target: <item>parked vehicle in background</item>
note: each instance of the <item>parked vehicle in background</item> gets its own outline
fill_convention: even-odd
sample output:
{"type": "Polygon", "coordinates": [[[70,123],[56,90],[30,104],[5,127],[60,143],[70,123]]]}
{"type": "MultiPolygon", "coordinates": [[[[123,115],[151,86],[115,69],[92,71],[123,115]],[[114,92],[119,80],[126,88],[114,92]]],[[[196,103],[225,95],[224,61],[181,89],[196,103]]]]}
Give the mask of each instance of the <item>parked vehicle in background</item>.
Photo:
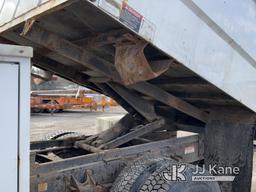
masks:
{"type": "Polygon", "coordinates": [[[50,92],[55,92],[53,91],[43,91],[43,93],[36,95],[35,92],[31,95],[31,112],[37,113],[44,112],[51,112],[49,113],[62,112],[63,110],[78,109],[90,109],[90,111],[95,111],[99,110],[104,111],[105,107],[117,106],[118,104],[112,99],[104,95],[95,93],[86,93],[85,90],[78,90],[78,94],[70,94],[68,90],[61,90],[62,94],[59,93],[55,94],[50,94],[50,92]]]}

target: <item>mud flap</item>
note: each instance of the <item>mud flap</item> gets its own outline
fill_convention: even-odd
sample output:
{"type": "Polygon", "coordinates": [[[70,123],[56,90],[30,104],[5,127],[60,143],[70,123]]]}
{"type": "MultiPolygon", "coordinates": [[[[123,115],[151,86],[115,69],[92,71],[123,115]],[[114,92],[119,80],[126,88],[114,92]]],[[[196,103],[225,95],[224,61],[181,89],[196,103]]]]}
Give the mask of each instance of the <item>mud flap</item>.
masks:
{"type": "Polygon", "coordinates": [[[248,112],[236,112],[237,110],[226,110],[218,109],[211,112],[209,121],[206,126],[205,139],[205,158],[206,168],[212,168],[211,174],[218,176],[235,176],[234,181],[220,181],[219,183],[223,192],[250,192],[251,190],[252,167],[253,159],[253,127],[255,123],[255,115],[248,112]],[[229,171],[224,171],[226,173],[223,174],[223,168],[225,168],[229,171]],[[232,174],[228,173],[232,168],[233,172],[232,174]],[[236,173],[235,175],[234,170],[240,170],[236,173]]]}

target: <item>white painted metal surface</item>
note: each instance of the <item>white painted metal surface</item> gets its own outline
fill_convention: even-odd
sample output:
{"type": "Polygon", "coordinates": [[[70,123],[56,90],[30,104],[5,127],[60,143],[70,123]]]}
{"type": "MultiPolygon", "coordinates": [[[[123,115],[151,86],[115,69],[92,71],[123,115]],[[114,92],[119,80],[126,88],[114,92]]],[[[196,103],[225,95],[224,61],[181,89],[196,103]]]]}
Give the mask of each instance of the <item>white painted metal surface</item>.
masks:
{"type": "Polygon", "coordinates": [[[49,10],[64,4],[67,3],[74,1],[75,0],[0,0],[0,32],[2,32],[28,19],[39,15],[49,10]],[[20,10],[19,14],[17,14],[18,6],[19,8],[20,3],[26,5],[26,4],[31,6],[27,6],[23,7],[24,8],[20,10]],[[35,1],[39,3],[35,7],[30,5],[34,5],[35,1]]]}
{"type": "Polygon", "coordinates": [[[10,21],[35,8],[40,6],[50,0],[0,0],[0,25],[2,25],[9,22],[10,21]]]}
{"type": "Polygon", "coordinates": [[[0,94],[0,105],[1,109],[0,114],[1,129],[2,137],[0,141],[0,149],[1,153],[0,166],[1,171],[0,176],[1,183],[0,187],[0,191],[17,192],[29,192],[29,143],[30,113],[29,109],[30,85],[30,58],[32,55],[32,49],[18,46],[2,45],[0,43],[0,90],[2,90],[0,94]]]}
{"type": "Polygon", "coordinates": [[[17,149],[18,143],[18,80],[19,66],[15,64],[5,63],[0,62],[0,89],[2,90],[0,96],[0,103],[1,109],[0,114],[1,130],[2,136],[0,142],[0,148],[1,154],[0,167],[1,173],[0,178],[1,180],[0,191],[10,191],[14,192],[17,191],[18,165],[18,147],[17,149]]]}
{"type": "MultiPolygon", "coordinates": [[[[175,58],[193,71],[242,103],[252,110],[256,112],[256,49],[256,30],[255,26],[256,16],[256,5],[254,0],[236,0],[238,1],[226,0],[207,1],[201,0],[139,0],[126,0],[130,6],[143,16],[143,24],[137,33],[151,42],[157,47],[169,55],[175,58]]],[[[116,8],[106,5],[107,0],[95,0],[94,5],[107,12],[118,21],[121,13],[116,8]]],[[[0,32],[5,30],[14,25],[42,12],[42,6],[34,10],[29,12],[24,16],[15,19],[7,24],[0,27],[0,32]]],[[[61,0],[48,1],[49,5],[54,1],[55,5],[69,1],[61,0]]],[[[117,4],[122,2],[122,0],[114,0],[117,4]]],[[[4,0],[14,4],[14,0],[4,0]]],[[[0,14],[1,19],[3,16],[3,10],[0,14]]],[[[28,3],[34,0],[29,0],[28,3]]]]}
{"type": "MultiPolygon", "coordinates": [[[[135,9],[149,21],[153,24],[155,29],[154,36],[151,41],[154,45],[169,55],[175,58],[196,73],[251,109],[256,112],[256,56],[255,52],[256,42],[256,33],[253,22],[256,20],[256,6],[255,1],[251,0],[238,1],[224,0],[211,1],[195,0],[175,0],[171,1],[161,0],[156,1],[140,0],[129,0],[129,5],[135,9]],[[240,10],[240,4],[243,11],[240,10]]],[[[148,39],[141,32],[141,36],[148,39]]]]}

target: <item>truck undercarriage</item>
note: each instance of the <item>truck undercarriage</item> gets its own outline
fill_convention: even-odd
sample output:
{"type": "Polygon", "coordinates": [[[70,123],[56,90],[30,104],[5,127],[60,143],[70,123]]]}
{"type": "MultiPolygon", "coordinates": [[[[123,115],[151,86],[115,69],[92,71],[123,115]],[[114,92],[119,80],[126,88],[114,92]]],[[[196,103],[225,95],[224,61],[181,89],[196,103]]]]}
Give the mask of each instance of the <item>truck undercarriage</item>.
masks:
{"type": "Polygon", "coordinates": [[[131,26],[126,27],[121,23],[88,1],[68,1],[41,14],[26,20],[1,33],[1,42],[30,46],[34,47],[33,65],[113,98],[129,113],[110,129],[101,133],[87,137],[83,136],[74,138],[41,142],[35,142],[31,144],[31,191],[82,191],[102,191],[109,190],[121,171],[129,162],[146,155],[162,156],[173,159],[177,162],[189,163],[202,162],[209,165],[240,167],[240,173],[233,182],[219,182],[222,191],[250,191],[253,147],[253,130],[255,123],[255,116],[254,112],[226,93],[185,66],[181,62],[160,50],[147,38],[139,36],[131,26]],[[178,129],[198,133],[198,135],[182,138],[173,137],[178,129]]]}

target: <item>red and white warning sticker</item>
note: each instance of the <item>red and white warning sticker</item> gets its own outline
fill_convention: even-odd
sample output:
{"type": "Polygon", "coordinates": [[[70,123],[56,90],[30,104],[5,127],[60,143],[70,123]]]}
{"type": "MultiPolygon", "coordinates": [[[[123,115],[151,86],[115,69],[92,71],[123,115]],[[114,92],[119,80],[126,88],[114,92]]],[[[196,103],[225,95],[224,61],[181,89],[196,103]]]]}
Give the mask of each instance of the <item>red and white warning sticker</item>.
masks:
{"type": "Polygon", "coordinates": [[[130,6],[126,3],[124,2],[122,5],[122,9],[120,14],[120,18],[119,18],[121,22],[122,22],[128,26],[133,30],[137,32],[139,32],[143,17],[143,16],[130,6]]]}
{"type": "Polygon", "coordinates": [[[153,23],[148,20],[141,14],[136,10],[128,4],[128,0],[99,0],[99,7],[100,7],[105,11],[109,13],[120,20],[121,22],[134,31],[138,33],[146,39],[150,41],[153,41],[154,35],[155,35],[156,27],[153,23]]]}

